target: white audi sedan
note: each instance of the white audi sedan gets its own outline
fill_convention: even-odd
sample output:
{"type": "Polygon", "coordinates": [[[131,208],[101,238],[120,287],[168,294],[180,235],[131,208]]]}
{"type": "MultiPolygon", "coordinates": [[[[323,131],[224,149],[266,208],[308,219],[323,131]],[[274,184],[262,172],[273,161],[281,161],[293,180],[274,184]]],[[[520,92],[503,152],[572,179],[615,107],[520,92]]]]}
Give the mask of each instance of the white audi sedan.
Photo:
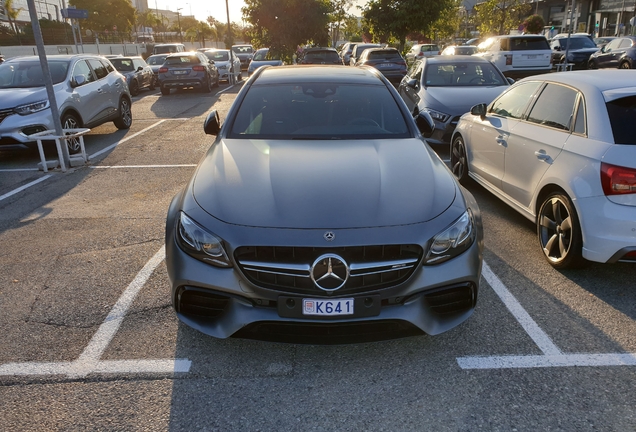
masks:
{"type": "Polygon", "coordinates": [[[451,141],[451,163],[453,172],[462,183],[473,179],[536,224],[539,244],[551,266],[558,268],[579,266],[588,260],[605,263],[636,261],[636,72],[621,70],[595,70],[551,74],[529,77],[518,82],[491,103],[476,105],[459,122],[451,141]]]}

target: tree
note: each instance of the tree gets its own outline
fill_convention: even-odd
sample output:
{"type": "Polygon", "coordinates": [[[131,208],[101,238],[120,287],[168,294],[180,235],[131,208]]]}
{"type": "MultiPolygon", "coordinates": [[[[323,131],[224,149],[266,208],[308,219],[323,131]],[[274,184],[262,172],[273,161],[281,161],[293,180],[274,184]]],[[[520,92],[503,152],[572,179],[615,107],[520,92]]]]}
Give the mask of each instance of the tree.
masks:
{"type": "Polygon", "coordinates": [[[157,28],[161,22],[159,18],[151,11],[147,10],[146,12],[136,13],[136,22],[138,26],[142,27],[145,34],[145,28],[149,27],[153,28],[157,28]]]}
{"type": "Polygon", "coordinates": [[[334,25],[332,41],[332,45],[336,46],[336,44],[340,38],[340,29],[348,15],[347,12],[352,5],[352,0],[331,0],[332,9],[332,13],[330,15],[330,20],[334,25]]]}
{"type": "Polygon", "coordinates": [[[246,6],[242,9],[244,19],[251,24],[250,36],[256,46],[268,46],[272,55],[280,56],[284,60],[290,61],[298,46],[309,43],[323,45],[328,45],[329,37],[328,31],[329,15],[333,10],[329,0],[245,0],[246,6]]]}
{"type": "Polygon", "coordinates": [[[508,34],[510,30],[517,30],[522,21],[521,17],[526,15],[533,6],[529,3],[524,3],[526,0],[487,0],[474,6],[479,24],[479,30],[482,35],[493,34],[508,34]]]}
{"type": "Polygon", "coordinates": [[[418,32],[429,33],[432,24],[439,18],[442,11],[450,7],[452,0],[371,0],[367,5],[363,12],[363,16],[365,20],[370,26],[371,33],[374,35],[393,35],[399,42],[399,49],[402,50],[406,40],[406,36],[410,33],[418,32]]]}
{"type": "Polygon", "coordinates": [[[21,44],[20,37],[20,33],[17,25],[15,22],[19,14],[23,9],[23,8],[14,9],[13,4],[13,0],[5,0],[4,5],[5,12],[10,25],[12,28],[15,34],[18,38],[19,43],[21,44]]]}
{"type": "Polygon", "coordinates": [[[538,34],[542,32],[544,28],[545,24],[543,17],[535,14],[528,17],[523,23],[525,33],[538,34]]]}
{"type": "Polygon", "coordinates": [[[98,32],[106,30],[109,31],[115,29],[120,32],[130,32],[135,24],[135,9],[129,0],[69,0],[69,5],[74,6],[79,9],[84,9],[88,10],[88,18],[83,20],[81,24],[82,28],[89,29],[98,32]]]}
{"type": "Polygon", "coordinates": [[[452,37],[459,32],[460,26],[466,10],[461,6],[464,0],[451,0],[446,8],[441,11],[438,19],[430,25],[429,33],[434,34],[439,39],[447,39],[452,37]]]}

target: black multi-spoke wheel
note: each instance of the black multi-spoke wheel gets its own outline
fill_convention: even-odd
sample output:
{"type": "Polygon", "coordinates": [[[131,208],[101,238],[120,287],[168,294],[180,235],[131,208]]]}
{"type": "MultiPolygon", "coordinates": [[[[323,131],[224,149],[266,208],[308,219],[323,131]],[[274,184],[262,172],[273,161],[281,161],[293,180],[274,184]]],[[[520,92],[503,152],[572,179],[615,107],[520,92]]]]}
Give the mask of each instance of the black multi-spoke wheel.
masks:
{"type": "Polygon", "coordinates": [[[460,182],[464,184],[469,180],[468,171],[466,151],[465,145],[462,136],[457,136],[452,142],[450,159],[451,163],[451,169],[453,173],[460,182]]]}
{"type": "Polygon", "coordinates": [[[119,117],[113,121],[115,126],[119,129],[130,129],[133,120],[130,100],[126,97],[122,97],[120,101],[119,108],[119,117]]]}
{"type": "Polygon", "coordinates": [[[129,87],[130,93],[133,96],[135,96],[139,94],[139,85],[137,81],[136,80],[132,80],[129,87]]]}
{"type": "Polygon", "coordinates": [[[619,67],[621,69],[631,69],[629,62],[625,61],[621,63],[619,67]]]}
{"type": "Polygon", "coordinates": [[[585,263],[582,257],[582,235],[576,211],[570,199],[564,193],[556,192],[549,195],[544,201],[540,208],[537,218],[537,231],[539,243],[548,262],[554,267],[559,269],[579,266],[585,263]]]}
{"type": "MultiPolygon", "coordinates": [[[[68,113],[64,115],[62,119],[62,125],[63,129],[76,129],[81,126],[80,122],[77,117],[73,114],[68,113]]],[[[79,137],[75,137],[66,140],[68,150],[70,154],[75,154],[81,151],[81,146],[79,137]]],[[[67,133],[68,136],[71,133],[67,133]]]]}

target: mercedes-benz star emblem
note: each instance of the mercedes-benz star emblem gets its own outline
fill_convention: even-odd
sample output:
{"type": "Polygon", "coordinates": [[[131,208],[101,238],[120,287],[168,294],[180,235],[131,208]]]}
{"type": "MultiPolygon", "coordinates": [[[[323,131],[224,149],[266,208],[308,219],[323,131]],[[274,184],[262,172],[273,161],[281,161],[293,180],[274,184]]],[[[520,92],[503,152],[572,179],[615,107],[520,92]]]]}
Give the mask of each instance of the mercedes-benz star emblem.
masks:
{"type": "Polygon", "coordinates": [[[323,236],[326,241],[333,241],[335,238],[335,233],[331,231],[328,231],[324,233],[324,236],[323,236]]]}
{"type": "Polygon", "coordinates": [[[316,259],[312,265],[310,273],[312,280],[317,287],[324,291],[330,292],[335,291],[343,287],[347,281],[349,276],[349,268],[344,259],[337,255],[333,254],[324,254],[316,259]]]}

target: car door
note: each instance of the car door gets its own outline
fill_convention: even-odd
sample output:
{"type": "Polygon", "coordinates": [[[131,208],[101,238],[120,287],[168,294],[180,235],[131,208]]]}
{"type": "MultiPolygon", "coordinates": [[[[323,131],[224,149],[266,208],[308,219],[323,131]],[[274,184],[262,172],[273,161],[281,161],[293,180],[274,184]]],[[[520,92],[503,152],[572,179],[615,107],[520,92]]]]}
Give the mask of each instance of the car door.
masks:
{"type": "Polygon", "coordinates": [[[100,116],[109,105],[110,91],[106,80],[97,80],[87,60],[80,60],[75,63],[71,76],[76,83],[83,79],[82,85],[76,85],[73,89],[73,105],[79,112],[82,118],[84,125],[88,125],[99,122],[100,116]]]}
{"type": "Polygon", "coordinates": [[[403,78],[399,86],[398,90],[409,110],[412,114],[419,101],[419,97],[418,92],[421,88],[423,66],[423,62],[419,62],[412,65],[408,75],[403,78]],[[415,87],[408,86],[408,82],[415,79],[415,87]]]}
{"type": "Polygon", "coordinates": [[[529,208],[531,204],[533,195],[541,179],[549,167],[557,158],[566,142],[571,135],[574,124],[575,112],[579,98],[579,92],[571,87],[554,83],[548,83],[540,92],[524,121],[520,121],[511,129],[505,154],[504,161],[505,171],[502,183],[504,193],[525,208],[529,208]]]}
{"type": "Polygon", "coordinates": [[[133,59],[133,64],[137,75],[140,88],[149,87],[151,83],[152,77],[152,72],[150,68],[147,64],[143,59],[133,59]],[[141,70],[138,69],[141,68],[141,70]]]}
{"type": "Polygon", "coordinates": [[[97,114],[90,122],[101,122],[106,118],[113,114],[113,110],[117,110],[116,90],[112,87],[112,83],[108,78],[109,72],[102,62],[98,59],[88,59],[87,61],[93,71],[95,78],[95,82],[90,85],[94,87],[97,93],[94,102],[96,106],[97,114]]]}
{"type": "Polygon", "coordinates": [[[470,131],[470,140],[467,146],[470,170],[474,174],[494,187],[501,190],[504,173],[505,153],[507,149],[510,132],[519,122],[525,113],[529,103],[533,98],[541,84],[538,80],[518,84],[504,93],[491,104],[486,115],[482,117],[474,115],[470,131]]]}
{"type": "Polygon", "coordinates": [[[616,51],[621,43],[621,39],[614,39],[605,46],[601,51],[597,58],[599,68],[618,68],[618,59],[616,56],[616,51]]]}

